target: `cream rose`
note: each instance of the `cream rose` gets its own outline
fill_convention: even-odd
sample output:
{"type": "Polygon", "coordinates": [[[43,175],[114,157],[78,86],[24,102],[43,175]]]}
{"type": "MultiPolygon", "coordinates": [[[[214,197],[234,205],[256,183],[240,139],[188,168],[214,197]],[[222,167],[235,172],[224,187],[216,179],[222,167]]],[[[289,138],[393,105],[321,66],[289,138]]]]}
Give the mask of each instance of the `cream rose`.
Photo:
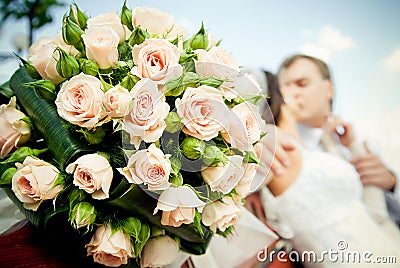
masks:
{"type": "Polygon", "coordinates": [[[158,210],[163,210],[162,216],[161,223],[169,226],[178,227],[184,224],[189,224],[193,222],[195,215],[195,211],[196,207],[200,213],[205,205],[205,203],[201,201],[193,191],[192,189],[186,186],[182,186],[178,187],[171,187],[165,190],[159,197],[158,202],[153,214],[157,214],[158,210]]]}
{"type": "Polygon", "coordinates": [[[0,123],[1,127],[0,132],[0,158],[3,158],[8,155],[11,151],[27,142],[30,138],[31,134],[31,130],[29,125],[25,122],[21,120],[26,117],[24,113],[16,109],[16,97],[11,97],[9,104],[2,104],[0,107],[0,123]]]}
{"type": "Polygon", "coordinates": [[[104,94],[103,99],[103,104],[107,113],[109,117],[114,118],[119,118],[125,116],[128,112],[128,107],[132,97],[128,90],[118,84],[118,85],[110,89],[104,94]]]}
{"type": "Polygon", "coordinates": [[[241,209],[235,204],[231,198],[227,197],[223,197],[221,201],[216,201],[207,205],[204,209],[202,213],[202,223],[207,226],[209,226],[211,230],[215,233],[218,229],[223,232],[229,227],[234,225],[240,218],[242,214],[241,209]]]}
{"type": "Polygon", "coordinates": [[[116,32],[110,27],[103,26],[101,27],[94,27],[86,29],[84,34],[82,34],[82,38],[84,42],[86,49],[86,54],[87,58],[96,62],[101,69],[107,69],[113,67],[117,63],[119,54],[118,53],[118,46],[120,38],[116,32]]]}
{"type": "Polygon", "coordinates": [[[261,116],[259,112],[259,107],[251,103],[247,102],[242,102],[231,109],[233,118],[231,118],[229,126],[227,131],[222,131],[221,133],[223,138],[234,147],[242,151],[242,152],[252,150],[252,144],[260,140],[261,136],[262,130],[265,130],[265,123],[261,116]]]}
{"type": "Polygon", "coordinates": [[[179,247],[177,243],[170,236],[166,235],[158,236],[149,239],[145,245],[142,252],[141,265],[143,267],[165,267],[163,266],[173,263],[177,259],[179,251],[179,247]]]}
{"type": "Polygon", "coordinates": [[[212,87],[203,85],[197,88],[188,87],[185,91],[181,99],[176,99],[175,104],[178,115],[182,118],[183,132],[202,140],[210,140],[216,137],[220,131],[227,127],[228,124],[226,116],[230,111],[224,103],[221,91],[212,87]]]}
{"type": "Polygon", "coordinates": [[[109,225],[100,225],[97,229],[90,242],[86,245],[87,251],[87,255],[89,256],[93,255],[94,262],[95,262],[111,267],[118,267],[124,264],[128,264],[128,258],[134,257],[132,246],[129,236],[125,234],[120,230],[113,232],[109,225]]]}
{"type": "Polygon", "coordinates": [[[57,107],[58,114],[64,119],[73,124],[88,128],[93,128],[102,124],[101,120],[107,115],[102,104],[102,100],[104,95],[102,88],[101,81],[95,77],[81,73],[78,75],[73,77],[62,85],[61,89],[58,93],[55,103],[57,107]]]}
{"type": "Polygon", "coordinates": [[[30,61],[42,78],[49,80],[55,84],[59,84],[66,79],[62,77],[58,74],[56,67],[57,62],[59,58],[59,53],[54,53],[55,49],[57,48],[57,44],[53,40],[48,38],[43,38],[45,39],[40,39],[33,44],[29,50],[30,52],[28,59],[30,61]]]}
{"type": "Polygon", "coordinates": [[[250,192],[255,190],[260,185],[255,185],[254,190],[253,187],[252,182],[253,182],[256,175],[256,172],[259,165],[254,163],[250,163],[250,164],[243,165],[245,170],[244,174],[237,185],[236,185],[235,189],[237,193],[240,198],[245,198],[249,193],[250,192]]]}
{"type": "Polygon", "coordinates": [[[90,17],[87,21],[87,26],[89,29],[97,27],[110,27],[119,36],[119,42],[120,44],[124,42],[126,38],[125,37],[125,30],[122,23],[120,18],[116,13],[115,11],[111,11],[111,12],[103,14],[99,14],[98,16],[91,18],[90,17]]]}
{"type": "Polygon", "coordinates": [[[228,156],[229,163],[223,166],[211,166],[206,168],[201,171],[202,176],[205,182],[210,185],[211,190],[214,191],[222,192],[223,194],[227,194],[231,192],[235,186],[236,186],[243,176],[244,172],[243,161],[243,157],[238,155],[228,156]]]}
{"type": "Polygon", "coordinates": [[[95,153],[96,154],[90,154],[84,155],[80,157],[74,162],[68,165],[66,169],[66,173],[73,174],[73,184],[88,193],[92,195],[92,198],[100,200],[105,199],[109,197],[109,191],[113,177],[113,171],[107,159],[99,154],[95,153]]]}
{"type": "Polygon", "coordinates": [[[52,42],[56,44],[56,46],[61,48],[69,54],[75,56],[79,54],[79,52],[74,46],[66,44],[64,40],[63,39],[62,34],[60,31],[52,40],[52,42]]]}
{"type": "Polygon", "coordinates": [[[147,185],[150,191],[163,190],[170,188],[169,177],[171,170],[171,164],[168,155],[164,155],[162,151],[153,144],[152,144],[146,149],[138,151],[131,156],[128,161],[127,167],[117,169],[130,183],[141,184],[147,185]]]}
{"type": "Polygon", "coordinates": [[[225,98],[229,100],[233,99],[239,96],[250,95],[254,95],[252,88],[253,83],[250,83],[250,80],[240,73],[240,69],[234,57],[223,48],[219,46],[213,46],[209,51],[199,49],[195,51],[198,59],[195,62],[196,73],[202,77],[215,77],[226,80],[220,87],[223,92],[225,98]]]}
{"type": "Polygon", "coordinates": [[[132,23],[133,27],[141,26],[147,30],[150,34],[157,35],[160,37],[171,38],[175,38],[178,36],[182,36],[182,39],[186,37],[186,31],[180,26],[176,24],[172,15],[168,13],[164,12],[159,9],[155,8],[143,7],[135,7],[132,12],[132,23]]]}
{"type": "Polygon", "coordinates": [[[58,169],[45,161],[28,156],[25,159],[22,164],[16,163],[17,170],[12,179],[12,190],[18,199],[23,202],[26,209],[36,211],[41,203],[45,200],[51,200],[55,198],[59,192],[63,189],[63,185],[60,184],[56,185],[55,184],[59,175],[58,169]]]}
{"type": "Polygon", "coordinates": [[[143,140],[148,143],[154,142],[160,138],[166,126],[164,119],[167,117],[170,107],[165,101],[165,97],[162,93],[158,91],[157,86],[154,82],[149,79],[141,79],[134,87],[131,91],[133,94],[133,99],[130,105],[130,110],[123,120],[123,128],[130,136],[131,143],[137,148],[139,148],[140,142],[143,140]]]}
{"type": "Polygon", "coordinates": [[[131,71],[131,73],[141,78],[148,78],[155,82],[162,87],[170,78],[181,76],[183,68],[179,63],[180,52],[177,47],[165,39],[146,39],[143,43],[134,46],[132,51],[133,59],[135,65],[131,71]]]}

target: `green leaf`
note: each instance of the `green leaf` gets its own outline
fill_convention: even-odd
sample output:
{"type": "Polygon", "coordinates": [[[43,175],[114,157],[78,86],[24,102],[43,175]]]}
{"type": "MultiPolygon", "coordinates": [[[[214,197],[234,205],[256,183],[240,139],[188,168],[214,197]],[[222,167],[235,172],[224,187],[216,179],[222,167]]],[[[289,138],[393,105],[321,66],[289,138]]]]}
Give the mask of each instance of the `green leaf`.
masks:
{"type": "Polygon", "coordinates": [[[87,142],[88,142],[91,144],[100,144],[104,139],[106,132],[102,127],[99,127],[94,130],[80,129],[76,130],[77,132],[82,133],[87,142]]]}
{"type": "Polygon", "coordinates": [[[4,96],[8,99],[10,99],[13,95],[13,93],[10,87],[9,86],[9,82],[5,82],[7,83],[3,83],[0,87],[0,94],[4,96]]]}
{"type": "Polygon", "coordinates": [[[235,230],[234,226],[229,226],[229,227],[224,230],[226,231],[223,231],[223,232],[218,229],[217,231],[217,235],[218,234],[224,237],[225,238],[227,238],[233,234],[235,230]]]}
{"type": "Polygon", "coordinates": [[[224,81],[225,80],[214,77],[205,77],[200,81],[200,85],[205,85],[210,86],[216,88],[218,88],[224,81]]]}
{"type": "Polygon", "coordinates": [[[139,239],[140,232],[141,228],[141,221],[138,219],[134,217],[129,217],[125,222],[123,226],[123,229],[126,234],[133,237],[137,240],[139,239]]]}
{"type": "Polygon", "coordinates": [[[0,162],[0,164],[5,164],[19,162],[23,162],[26,157],[29,156],[37,156],[49,150],[46,148],[41,150],[37,149],[32,149],[29,147],[24,146],[19,148],[15,151],[4,161],[0,162]]]}
{"type": "Polygon", "coordinates": [[[170,80],[166,83],[166,89],[165,96],[172,96],[176,97],[180,95],[185,91],[187,87],[197,87],[202,79],[195,73],[193,72],[184,72],[181,76],[170,80]]]}
{"type": "Polygon", "coordinates": [[[244,98],[243,99],[248,102],[253,103],[251,104],[257,105],[257,104],[260,99],[264,99],[268,97],[267,95],[256,95],[254,96],[244,96],[244,98]]]}
{"type": "Polygon", "coordinates": [[[256,152],[250,151],[246,151],[244,157],[243,161],[245,162],[243,163],[252,163],[261,164],[261,163],[256,154],[254,153],[256,152]]]}
{"type": "Polygon", "coordinates": [[[10,185],[13,177],[17,170],[16,168],[12,167],[10,168],[9,168],[1,175],[0,180],[0,187],[4,187],[10,185]]]}
{"type": "Polygon", "coordinates": [[[202,237],[203,235],[204,237],[204,233],[201,225],[201,216],[200,212],[196,209],[195,212],[194,222],[193,224],[197,229],[202,237]]]}
{"type": "Polygon", "coordinates": [[[140,230],[140,232],[138,238],[134,244],[134,247],[135,255],[140,258],[143,248],[150,237],[150,228],[148,225],[144,224],[142,224],[140,230]]]}

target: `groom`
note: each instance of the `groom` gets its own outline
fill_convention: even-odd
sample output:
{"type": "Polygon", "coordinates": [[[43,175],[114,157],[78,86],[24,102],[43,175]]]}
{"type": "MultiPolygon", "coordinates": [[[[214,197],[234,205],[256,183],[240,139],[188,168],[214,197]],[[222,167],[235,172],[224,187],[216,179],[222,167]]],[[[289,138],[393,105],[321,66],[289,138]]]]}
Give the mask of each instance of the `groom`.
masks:
{"type": "MultiPolygon", "coordinates": [[[[285,100],[288,101],[296,101],[301,108],[300,115],[300,123],[299,127],[304,144],[310,148],[319,148],[328,152],[333,151],[327,149],[327,144],[332,144],[331,136],[336,136],[337,140],[336,148],[341,147],[338,152],[344,152],[343,147],[347,147],[351,150],[355,145],[355,137],[351,125],[343,122],[340,119],[330,116],[332,109],[332,102],[334,90],[329,69],[326,63],[316,58],[300,54],[296,54],[284,60],[278,71],[278,78],[282,90],[292,91],[293,100],[285,100]]],[[[389,169],[378,155],[365,148],[364,153],[359,153],[350,160],[361,177],[360,179],[364,186],[375,186],[384,190],[387,208],[393,221],[398,225],[400,224],[400,192],[398,178],[391,169],[389,169]]],[[[272,164],[272,172],[279,173],[285,172],[285,167],[290,169],[290,164],[283,162],[286,157],[282,150],[288,142],[286,137],[280,136],[278,131],[277,139],[277,147],[279,151],[272,164]]],[[[264,146],[269,150],[263,150],[263,153],[273,153],[274,147],[265,142],[264,146]]]]}

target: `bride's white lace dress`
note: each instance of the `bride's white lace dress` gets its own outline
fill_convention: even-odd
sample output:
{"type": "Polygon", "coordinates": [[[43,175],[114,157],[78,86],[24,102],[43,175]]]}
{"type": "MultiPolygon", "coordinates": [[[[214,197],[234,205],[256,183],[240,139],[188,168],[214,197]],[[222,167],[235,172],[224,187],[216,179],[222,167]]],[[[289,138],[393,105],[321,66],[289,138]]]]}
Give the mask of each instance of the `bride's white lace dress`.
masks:
{"type": "Polygon", "coordinates": [[[302,169],[294,183],[283,193],[276,197],[276,210],[280,219],[289,224],[295,234],[292,240],[294,248],[300,253],[307,251],[314,251],[317,258],[321,258],[322,254],[326,252],[324,256],[325,261],[313,263],[313,261],[305,264],[306,267],[351,267],[355,265],[366,267],[366,261],[371,261],[370,267],[379,267],[376,258],[380,256],[392,256],[396,258],[397,264],[383,264],[383,267],[400,267],[400,242],[387,235],[377,223],[370,217],[365,206],[362,202],[362,187],[358,175],[351,164],[336,156],[316,150],[301,149],[302,153],[302,169]],[[353,258],[357,263],[357,257],[360,253],[362,264],[353,263],[353,258]],[[337,254],[332,253],[332,261],[329,260],[329,250],[337,252],[337,254]]]}

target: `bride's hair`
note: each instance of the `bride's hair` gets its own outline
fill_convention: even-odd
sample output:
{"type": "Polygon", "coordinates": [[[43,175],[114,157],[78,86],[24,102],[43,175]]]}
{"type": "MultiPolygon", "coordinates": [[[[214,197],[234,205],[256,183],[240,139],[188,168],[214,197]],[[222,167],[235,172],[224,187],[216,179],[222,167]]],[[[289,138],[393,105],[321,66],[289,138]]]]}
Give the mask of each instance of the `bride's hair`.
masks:
{"type": "Polygon", "coordinates": [[[281,113],[281,106],[284,102],[283,97],[280,91],[277,76],[270,72],[263,70],[266,77],[267,87],[267,100],[266,104],[270,107],[263,107],[262,117],[266,123],[278,125],[280,119],[281,113]]]}

